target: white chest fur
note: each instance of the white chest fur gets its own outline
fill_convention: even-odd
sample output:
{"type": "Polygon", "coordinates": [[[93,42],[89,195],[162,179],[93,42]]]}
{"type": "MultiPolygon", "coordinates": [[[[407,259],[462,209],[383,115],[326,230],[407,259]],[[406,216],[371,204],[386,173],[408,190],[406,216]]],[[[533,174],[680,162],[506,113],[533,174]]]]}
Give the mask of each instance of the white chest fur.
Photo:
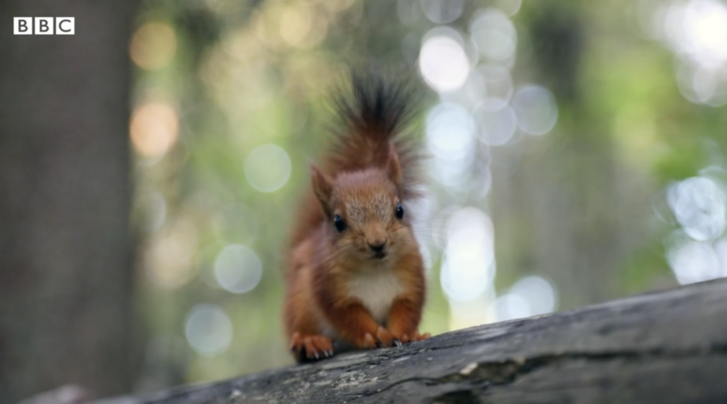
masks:
{"type": "Polygon", "coordinates": [[[403,290],[398,279],[392,271],[388,268],[365,268],[355,277],[350,280],[348,285],[350,296],[360,299],[376,321],[381,325],[387,318],[392,304],[394,300],[403,290]]]}

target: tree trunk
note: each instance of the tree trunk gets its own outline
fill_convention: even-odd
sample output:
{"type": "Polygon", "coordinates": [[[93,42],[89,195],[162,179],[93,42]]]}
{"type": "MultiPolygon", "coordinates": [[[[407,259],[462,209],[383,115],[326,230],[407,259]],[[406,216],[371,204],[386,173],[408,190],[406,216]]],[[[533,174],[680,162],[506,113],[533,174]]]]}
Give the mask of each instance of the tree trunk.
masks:
{"type": "Polygon", "coordinates": [[[622,159],[606,125],[613,117],[600,116],[593,106],[603,104],[601,99],[594,100],[584,77],[591,77],[583,60],[588,38],[593,35],[589,13],[583,9],[593,4],[556,0],[538,3],[523,23],[527,25],[532,47],[532,72],[535,82],[543,84],[552,91],[559,108],[558,122],[550,133],[536,138],[527,135],[523,142],[493,148],[493,189],[491,195],[492,216],[497,239],[496,248],[498,285],[512,285],[518,277],[535,274],[547,276],[564,292],[558,296],[561,309],[570,309],[623,296],[624,266],[654,240],[655,236],[644,218],[652,216],[652,196],[658,189],[649,174],[622,159]]]}
{"type": "Polygon", "coordinates": [[[0,35],[0,403],[14,403],[26,396],[67,383],[80,384],[99,394],[114,394],[129,390],[131,382],[132,298],[131,242],[128,227],[131,186],[127,129],[130,75],[127,47],[135,1],[103,1],[7,0],[0,3],[4,23],[0,35]],[[75,17],[75,36],[12,36],[12,17],[37,17],[75,17]]]}
{"type": "Polygon", "coordinates": [[[316,364],[291,367],[203,386],[182,387],[142,397],[128,397],[103,401],[103,404],[302,403],[519,403],[609,403],[630,404],[727,403],[727,320],[727,280],[720,280],[657,293],[648,294],[589,307],[572,312],[482,326],[445,334],[400,348],[390,348],[346,354],[316,364]]]}

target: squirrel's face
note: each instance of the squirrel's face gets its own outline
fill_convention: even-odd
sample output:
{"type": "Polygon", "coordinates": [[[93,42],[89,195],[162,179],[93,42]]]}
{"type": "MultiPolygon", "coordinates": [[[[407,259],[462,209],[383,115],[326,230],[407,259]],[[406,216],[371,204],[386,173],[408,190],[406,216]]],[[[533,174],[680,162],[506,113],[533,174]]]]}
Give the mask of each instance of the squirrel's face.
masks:
{"type": "Polygon", "coordinates": [[[363,171],[340,174],[337,178],[331,179],[314,169],[314,188],[326,214],[331,242],[336,255],[344,255],[349,259],[374,263],[385,262],[396,258],[401,252],[410,251],[411,245],[415,242],[407,213],[400,199],[399,189],[387,171],[382,169],[370,169],[363,171]]]}

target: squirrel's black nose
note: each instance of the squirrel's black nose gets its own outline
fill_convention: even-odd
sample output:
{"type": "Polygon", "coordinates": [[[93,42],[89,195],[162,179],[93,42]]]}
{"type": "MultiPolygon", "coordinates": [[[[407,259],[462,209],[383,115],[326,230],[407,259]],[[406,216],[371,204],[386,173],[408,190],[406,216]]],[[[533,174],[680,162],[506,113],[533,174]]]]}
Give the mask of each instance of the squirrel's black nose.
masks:
{"type": "Polygon", "coordinates": [[[375,245],[369,244],[369,246],[374,252],[378,253],[382,252],[385,246],[385,242],[382,242],[382,243],[375,245]]]}

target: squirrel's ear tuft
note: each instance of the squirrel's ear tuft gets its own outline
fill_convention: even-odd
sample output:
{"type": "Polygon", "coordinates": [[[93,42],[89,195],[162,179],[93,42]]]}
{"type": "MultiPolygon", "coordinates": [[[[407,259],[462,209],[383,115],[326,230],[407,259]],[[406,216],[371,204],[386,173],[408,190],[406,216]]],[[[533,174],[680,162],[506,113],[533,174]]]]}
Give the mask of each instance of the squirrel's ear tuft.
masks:
{"type": "Polygon", "coordinates": [[[386,166],[387,174],[390,180],[395,184],[398,189],[401,189],[403,182],[403,177],[401,168],[397,154],[394,147],[393,143],[389,143],[389,153],[386,166]]]}
{"type": "Polygon", "coordinates": [[[315,165],[310,163],[313,191],[323,206],[325,210],[328,210],[332,191],[332,180],[315,165]]]}

